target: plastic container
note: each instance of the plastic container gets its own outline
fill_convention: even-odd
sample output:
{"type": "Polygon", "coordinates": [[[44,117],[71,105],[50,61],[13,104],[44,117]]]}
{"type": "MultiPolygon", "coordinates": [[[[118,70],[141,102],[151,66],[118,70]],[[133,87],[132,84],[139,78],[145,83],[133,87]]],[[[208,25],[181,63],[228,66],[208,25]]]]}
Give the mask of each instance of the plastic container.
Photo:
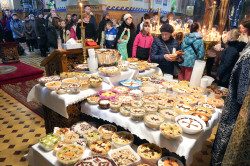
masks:
{"type": "Polygon", "coordinates": [[[132,144],[134,140],[134,138],[132,134],[128,132],[124,131],[119,131],[121,132],[117,132],[112,135],[112,142],[114,146],[118,148],[124,146],[128,145],[132,145],[132,144]]]}
{"type": "Polygon", "coordinates": [[[164,118],[162,115],[158,114],[147,114],[144,119],[144,122],[146,126],[152,129],[158,130],[161,123],[163,123],[165,119],[164,118]]]}
{"type": "Polygon", "coordinates": [[[61,86],[61,82],[59,81],[52,81],[45,84],[45,85],[47,89],[52,90],[52,91],[57,89],[61,86]]]}
{"type": "Polygon", "coordinates": [[[107,141],[103,141],[101,139],[100,141],[96,141],[91,144],[90,147],[90,148],[92,155],[96,155],[99,156],[99,155],[103,156],[108,154],[108,153],[111,149],[111,143],[107,141]]]}
{"type": "Polygon", "coordinates": [[[182,133],[182,129],[181,126],[176,123],[162,123],[160,126],[160,130],[163,136],[168,139],[176,139],[180,137],[181,137],[182,133]]]}
{"type": "Polygon", "coordinates": [[[81,89],[82,85],[81,87],[81,84],[77,83],[71,83],[73,84],[69,84],[68,86],[71,93],[79,93],[81,89]]]}
{"type": "Polygon", "coordinates": [[[86,134],[85,134],[84,138],[88,139],[87,140],[88,145],[90,146],[93,142],[98,141],[102,139],[102,133],[101,133],[97,130],[93,131],[92,131],[86,134]]]}
{"type": "Polygon", "coordinates": [[[164,156],[166,157],[162,157],[157,163],[158,166],[173,165],[184,166],[184,165],[181,161],[174,157],[170,156],[164,156]]]}
{"type": "Polygon", "coordinates": [[[122,102],[116,101],[111,101],[110,104],[110,111],[116,113],[120,111],[121,103],[122,102]]]}
{"type": "Polygon", "coordinates": [[[141,160],[147,162],[145,163],[150,163],[154,164],[161,158],[162,154],[162,149],[156,145],[154,144],[149,143],[145,143],[145,144],[140,145],[137,150],[137,152],[140,156],[143,159],[141,160]]]}
{"type": "Polygon", "coordinates": [[[131,107],[129,106],[122,106],[121,108],[120,106],[120,111],[121,115],[126,116],[130,116],[131,111],[131,107]]]}
{"type": "Polygon", "coordinates": [[[106,125],[101,125],[98,129],[99,132],[103,134],[102,135],[103,139],[104,139],[108,140],[112,138],[112,136],[117,130],[116,126],[109,124],[104,124],[106,125]]]}
{"type": "Polygon", "coordinates": [[[39,140],[39,146],[41,147],[46,151],[51,151],[56,143],[58,143],[61,139],[61,137],[57,135],[53,134],[49,134],[39,140]]]}
{"type": "Polygon", "coordinates": [[[131,111],[130,116],[131,114],[131,119],[135,121],[142,121],[144,119],[145,113],[145,109],[143,108],[132,108],[131,111]]]}

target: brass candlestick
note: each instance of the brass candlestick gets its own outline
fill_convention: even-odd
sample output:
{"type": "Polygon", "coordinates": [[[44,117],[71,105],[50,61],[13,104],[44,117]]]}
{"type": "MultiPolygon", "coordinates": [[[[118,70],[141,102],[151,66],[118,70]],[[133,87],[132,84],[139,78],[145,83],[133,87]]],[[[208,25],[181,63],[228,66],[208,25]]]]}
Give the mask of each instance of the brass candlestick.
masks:
{"type": "Polygon", "coordinates": [[[158,8],[158,18],[157,23],[158,29],[160,26],[160,22],[161,12],[161,8],[158,8]]]}
{"type": "Polygon", "coordinates": [[[87,63],[87,56],[86,51],[85,36],[85,27],[83,25],[83,4],[81,3],[79,3],[81,11],[81,39],[82,43],[83,55],[83,63],[87,63]]]}

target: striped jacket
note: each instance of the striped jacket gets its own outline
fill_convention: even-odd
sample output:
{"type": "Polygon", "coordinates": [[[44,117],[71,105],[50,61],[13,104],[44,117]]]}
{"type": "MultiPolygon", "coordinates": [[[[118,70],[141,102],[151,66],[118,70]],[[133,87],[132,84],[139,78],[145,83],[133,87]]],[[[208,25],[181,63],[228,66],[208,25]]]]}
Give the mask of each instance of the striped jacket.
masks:
{"type": "Polygon", "coordinates": [[[111,29],[106,31],[105,34],[105,39],[104,46],[105,44],[106,48],[111,48],[109,49],[114,48],[114,44],[117,33],[117,30],[116,29],[112,27],[111,29]]]}

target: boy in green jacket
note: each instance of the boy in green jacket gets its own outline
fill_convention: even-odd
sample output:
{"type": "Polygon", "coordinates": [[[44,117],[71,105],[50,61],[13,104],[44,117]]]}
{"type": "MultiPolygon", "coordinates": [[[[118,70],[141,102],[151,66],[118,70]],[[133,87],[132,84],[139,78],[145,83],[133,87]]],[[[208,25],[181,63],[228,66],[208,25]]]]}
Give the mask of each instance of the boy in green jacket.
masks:
{"type": "Polygon", "coordinates": [[[128,58],[127,47],[128,42],[130,37],[130,29],[124,28],[124,30],[121,35],[120,38],[120,40],[123,42],[120,44],[118,44],[118,49],[121,55],[122,59],[122,60],[126,60],[128,58]],[[123,35],[125,34],[125,31],[127,31],[127,35],[123,35]]]}

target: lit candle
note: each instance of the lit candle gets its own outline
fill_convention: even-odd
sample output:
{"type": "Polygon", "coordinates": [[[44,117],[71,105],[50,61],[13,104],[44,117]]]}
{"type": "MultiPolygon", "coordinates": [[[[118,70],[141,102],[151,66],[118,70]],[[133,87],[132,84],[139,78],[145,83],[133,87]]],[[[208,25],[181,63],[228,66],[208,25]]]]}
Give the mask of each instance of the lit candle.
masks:
{"type": "Polygon", "coordinates": [[[81,27],[83,27],[83,5],[80,1],[79,6],[80,4],[81,14],[81,27]]]}

